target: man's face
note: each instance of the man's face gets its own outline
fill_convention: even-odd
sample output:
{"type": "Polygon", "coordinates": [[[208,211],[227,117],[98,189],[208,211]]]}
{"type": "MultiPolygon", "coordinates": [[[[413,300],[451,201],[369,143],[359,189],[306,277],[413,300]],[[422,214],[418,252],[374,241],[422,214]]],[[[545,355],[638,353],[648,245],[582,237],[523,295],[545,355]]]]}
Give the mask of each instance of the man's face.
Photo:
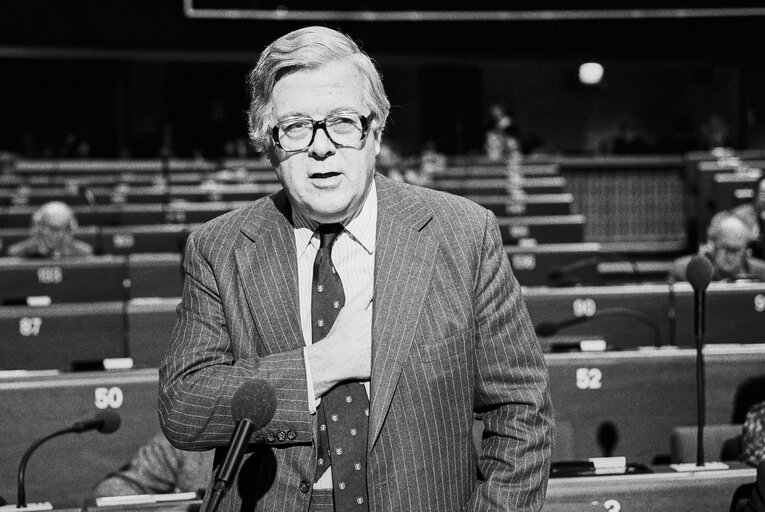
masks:
{"type": "MultiPolygon", "coordinates": [[[[287,152],[275,146],[271,152],[271,161],[278,177],[289,197],[292,206],[305,216],[321,223],[330,223],[342,221],[360,210],[373,181],[375,157],[379,150],[379,141],[374,137],[374,124],[364,139],[354,147],[338,147],[329,139],[324,129],[317,129],[312,143],[307,149],[296,152],[287,152]]],[[[370,113],[369,108],[365,106],[362,77],[353,64],[347,61],[336,61],[324,65],[314,70],[302,70],[286,75],[277,82],[272,93],[273,120],[270,125],[295,117],[306,117],[316,121],[340,112],[354,112],[367,117],[370,113]]]]}
{"type": "Polygon", "coordinates": [[[713,254],[714,264],[720,274],[732,276],[743,272],[743,263],[746,256],[747,246],[749,238],[747,229],[743,224],[730,218],[726,223],[727,228],[720,234],[718,238],[713,244],[713,254]]]}

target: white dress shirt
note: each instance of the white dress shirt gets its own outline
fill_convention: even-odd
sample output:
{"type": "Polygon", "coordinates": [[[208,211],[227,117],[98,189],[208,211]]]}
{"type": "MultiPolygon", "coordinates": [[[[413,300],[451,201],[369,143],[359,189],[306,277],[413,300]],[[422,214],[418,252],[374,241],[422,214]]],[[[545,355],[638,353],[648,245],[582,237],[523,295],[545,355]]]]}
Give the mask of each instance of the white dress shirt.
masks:
{"type": "MultiPolygon", "coordinates": [[[[333,264],[341,279],[346,303],[367,289],[371,288],[374,278],[377,207],[376,185],[373,181],[368,195],[359,212],[342,223],[345,229],[337,238],[333,246],[331,254],[333,264]]],[[[298,280],[301,326],[306,347],[312,345],[311,304],[314,261],[320,245],[317,229],[318,223],[307,218],[293,209],[293,221],[296,244],[298,265],[298,280]]],[[[304,357],[306,368],[308,400],[310,412],[315,413],[321,398],[315,398],[312,374],[307,355],[304,349],[304,357]]],[[[313,487],[317,489],[332,489],[331,466],[313,487]]],[[[369,381],[364,383],[369,396],[369,381]]]]}

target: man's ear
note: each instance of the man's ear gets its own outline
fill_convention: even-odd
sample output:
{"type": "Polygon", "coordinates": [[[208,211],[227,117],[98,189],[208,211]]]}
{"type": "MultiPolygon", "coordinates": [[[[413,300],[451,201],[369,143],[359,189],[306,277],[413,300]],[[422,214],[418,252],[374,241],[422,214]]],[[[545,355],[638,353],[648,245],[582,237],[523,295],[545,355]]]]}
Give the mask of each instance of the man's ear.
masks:
{"type": "Polygon", "coordinates": [[[375,153],[376,157],[380,153],[381,149],[381,139],[382,135],[381,131],[377,130],[376,129],[374,133],[375,147],[375,153]]]}

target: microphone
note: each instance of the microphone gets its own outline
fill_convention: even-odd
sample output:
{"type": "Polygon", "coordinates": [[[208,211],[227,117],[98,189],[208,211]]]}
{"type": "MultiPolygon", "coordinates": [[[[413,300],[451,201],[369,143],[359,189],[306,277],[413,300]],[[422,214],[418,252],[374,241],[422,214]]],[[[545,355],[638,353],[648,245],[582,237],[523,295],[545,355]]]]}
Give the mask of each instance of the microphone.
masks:
{"type": "Polygon", "coordinates": [[[251,436],[253,432],[265,426],[272,418],[275,412],[277,403],[275,391],[272,385],[266,381],[259,379],[253,379],[242,384],[233,396],[231,408],[233,420],[237,423],[234,432],[229,442],[229,447],[224,460],[216,472],[211,493],[211,497],[207,505],[206,512],[215,512],[224,496],[231,486],[238,471],[251,436]]]}
{"type": "Polygon", "coordinates": [[[588,283],[598,283],[600,280],[597,267],[601,259],[597,256],[583,258],[568,264],[556,267],[549,271],[547,275],[548,280],[555,286],[573,286],[588,283]]]}
{"type": "Polygon", "coordinates": [[[618,443],[619,437],[619,430],[613,422],[607,420],[600,423],[597,430],[596,437],[599,448],[600,447],[604,457],[612,457],[614,449],[618,443]]]}
{"type": "Polygon", "coordinates": [[[557,333],[562,329],[569,327],[586,323],[599,318],[613,316],[624,316],[633,318],[647,325],[653,330],[655,346],[662,346],[661,334],[658,325],[646,314],[638,310],[628,308],[616,307],[611,308],[606,308],[597,311],[591,316],[574,317],[566,319],[560,322],[544,321],[534,326],[535,333],[539,336],[544,337],[552,336],[557,333]]]}
{"type": "Polygon", "coordinates": [[[24,508],[28,505],[26,503],[25,486],[25,472],[28,460],[34,451],[41,445],[52,438],[69,433],[81,433],[92,430],[97,430],[102,433],[107,434],[115,432],[119,427],[121,423],[120,417],[116,412],[107,410],[97,413],[93,419],[78,421],[69,427],[55,432],[49,435],[35,441],[23,454],[18,469],[17,490],[17,508],[24,508]]]}
{"type": "Polygon", "coordinates": [[[696,341],[696,378],[697,400],[697,466],[704,466],[703,434],[705,422],[705,381],[704,362],[702,349],[705,326],[705,296],[706,290],[713,277],[714,271],[712,264],[706,256],[696,255],[690,261],[686,269],[686,278],[694,290],[694,329],[696,341]]]}

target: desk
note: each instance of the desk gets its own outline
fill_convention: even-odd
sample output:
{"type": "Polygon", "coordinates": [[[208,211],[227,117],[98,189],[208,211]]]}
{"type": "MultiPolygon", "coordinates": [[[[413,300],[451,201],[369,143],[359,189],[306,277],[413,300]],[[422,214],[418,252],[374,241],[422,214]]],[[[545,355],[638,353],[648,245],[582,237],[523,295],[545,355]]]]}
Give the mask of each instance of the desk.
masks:
{"type": "MultiPolygon", "coordinates": [[[[626,456],[629,462],[650,463],[656,454],[669,454],[670,435],[674,426],[696,425],[695,349],[665,349],[659,350],[587,353],[546,354],[557,427],[555,460],[583,459],[604,454],[597,442],[597,431],[603,422],[612,422],[618,431],[618,441],[613,454],[626,456]]],[[[743,345],[738,347],[705,346],[707,424],[730,422],[736,387],[748,377],[765,373],[765,345],[743,345]]],[[[711,460],[720,455],[711,453],[706,456],[711,460]]]]}
{"type": "MultiPolygon", "coordinates": [[[[62,489],[86,489],[88,484],[122,463],[133,449],[156,433],[157,370],[134,370],[127,372],[103,372],[0,380],[0,461],[0,475],[12,475],[22,452],[32,440],[95,412],[95,403],[118,403],[124,426],[108,439],[92,432],[86,440],[73,435],[51,442],[46,456],[45,447],[31,459],[29,476],[29,500],[54,499],[63,494],[62,489]],[[88,483],[69,484],[80,477],[62,468],[91,471],[90,463],[98,467],[86,475],[88,483]],[[39,463],[48,460],[51,468],[39,463]]],[[[546,354],[557,427],[555,460],[584,459],[602,454],[595,435],[602,421],[612,421],[620,433],[615,454],[627,456],[629,462],[649,462],[656,453],[669,453],[669,442],[672,426],[695,424],[695,350],[678,349],[670,351],[631,351],[596,354],[546,354]]],[[[707,346],[707,422],[722,423],[729,420],[736,386],[750,375],[761,374],[765,365],[765,348],[750,346],[723,350],[707,346]]],[[[12,497],[13,476],[3,476],[0,480],[0,494],[12,497]]]]}
{"type": "Polygon", "coordinates": [[[0,379],[0,472],[0,494],[10,501],[16,501],[16,472],[22,454],[33,441],[82,419],[87,419],[104,409],[113,409],[121,415],[122,423],[120,429],[109,435],[93,432],[66,435],[47,442],[32,455],[27,468],[26,487],[28,501],[50,501],[56,506],[80,506],[91,487],[104,476],[129,460],[137,448],[152,438],[159,429],[157,414],[157,371],[153,369],[127,372],[100,372],[44,376],[36,375],[11,379],[0,379]]]}
{"type": "MultiPolygon", "coordinates": [[[[688,283],[676,283],[674,289],[676,324],[672,329],[669,315],[671,300],[669,284],[652,284],[558,288],[524,288],[524,297],[531,317],[535,324],[543,322],[557,322],[574,317],[589,317],[604,309],[618,307],[636,310],[648,316],[659,330],[663,344],[672,343],[682,346],[696,346],[693,328],[693,291],[688,283]]],[[[765,343],[765,283],[711,283],[706,293],[706,343],[765,343]]],[[[561,334],[583,337],[602,337],[615,348],[622,349],[654,344],[652,330],[647,325],[629,317],[603,317],[566,329],[561,334]]]]}
{"type": "Polygon", "coordinates": [[[106,358],[118,358],[127,356],[126,340],[124,335],[127,316],[121,302],[100,302],[87,304],[78,303],[56,304],[45,307],[11,306],[0,307],[0,370],[29,369],[51,369],[70,370],[73,363],[101,361],[106,358]]]}
{"type": "Polygon", "coordinates": [[[734,492],[739,486],[754,482],[756,478],[756,469],[735,466],[727,470],[687,472],[674,472],[671,468],[654,466],[655,473],[620,476],[601,476],[574,478],[556,478],[549,481],[545,506],[542,512],[556,510],[570,510],[558,504],[584,504],[596,502],[600,505],[600,510],[614,512],[725,512],[729,509],[734,492]]]}
{"type": "Polygon", "coordinates": [[[581,243],[584,239],[584,227],[586,219],[583,215],[552,215],[548,216],[506,217],[497,217],[503,243],[508,244],[518,244],[521,239],[535,239],[539,244],[554,243],[581,243]]]}
{"type": "Polygon", "coordinates": [[[574,201],[573,197],[570,193],[550,194],[532,194],[514,199],[506,193],[501,195],[468,195],[464,197],[488,209],[498,216],[556,216],[571,215],[574,201]]]}
{"type": "Polygon", "coordinates": [[[53,303],[66,302],[87,302],[124,300],[129,295],[125,280],[128,275],[128,269],[124,258],[109,256],[88,256],[61,260],[39,259],[27,259],[11,257],[0,258],[0,304],[25,304],[28,296],[48,296],[53,303]]]}

